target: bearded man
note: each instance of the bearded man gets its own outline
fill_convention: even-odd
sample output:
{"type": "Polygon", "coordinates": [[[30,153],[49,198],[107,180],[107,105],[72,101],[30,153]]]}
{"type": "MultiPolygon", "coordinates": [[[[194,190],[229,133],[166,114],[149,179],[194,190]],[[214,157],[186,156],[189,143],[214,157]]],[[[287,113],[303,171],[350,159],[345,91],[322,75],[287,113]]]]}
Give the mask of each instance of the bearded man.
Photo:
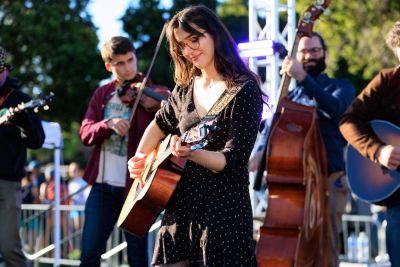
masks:
{"type": "MultiPolygon", "coordinates": [[[[296,80],[297,86],[289,93],[289,97],[292,101],[309,106],[315,106],[317,110],[318,119],[321,132],[327,152],[329,181],[330,201],[332,213],[332,240],[337,248],[337,253],[341,248],[340,235],[341,217],[344,212],[348,191],[347,183],[345,177],[345,168],[343,148],[346,144],[339,130],[339,121],[342,115],[355,97],[355,90],[350,81],[346,79],[337,79],[331,78],[325,73],[326,65],[327,48],[323,39],[320,34],[313,32],[310,37],[306,36],[300,39],[297,52],[296,57],[286,57],[282,65],[281,74],[285,73],[296,80]]],[[[332,265],[338,266],[337,254],[335,261],[332,265]]]]}

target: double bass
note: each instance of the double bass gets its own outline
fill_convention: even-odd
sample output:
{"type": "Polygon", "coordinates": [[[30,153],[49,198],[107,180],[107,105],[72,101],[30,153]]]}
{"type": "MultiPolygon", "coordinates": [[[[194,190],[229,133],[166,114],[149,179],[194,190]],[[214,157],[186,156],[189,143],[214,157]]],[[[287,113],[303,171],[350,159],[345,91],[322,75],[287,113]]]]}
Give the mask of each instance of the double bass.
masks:
{"type": "MultiPolygon", "coordinates": [[[[287,98],[290,77],[285,73],[281,80],[280,93],[277,106],[268,135],[266,135],[265,160],[266,179],[268,190],[268,204],[263,224],[260,228],[256,249],[257,262],[259,267],[328,266],[329,253],[335,249],[331,246],[326,237],[329,214],[328,208],[327,181],[327,166],[326,153],[318,124],[316,109],[293,102],[287,98]]],[[[299,21],[291,56],[295,57],[300,39],[304,36],[311,36],[314,21],[320,16],[331,1],[317,0],[303,14],[299,21]]]]}

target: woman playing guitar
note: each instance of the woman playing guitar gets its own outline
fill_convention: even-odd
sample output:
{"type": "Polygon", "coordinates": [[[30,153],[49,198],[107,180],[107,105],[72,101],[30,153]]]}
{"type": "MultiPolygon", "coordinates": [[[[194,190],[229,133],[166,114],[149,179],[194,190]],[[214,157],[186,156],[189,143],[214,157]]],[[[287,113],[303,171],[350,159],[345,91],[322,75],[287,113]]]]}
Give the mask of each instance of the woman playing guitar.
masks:
{"type": "Polygon", "coordinates": [[[134,157],[128,163],[131,178],[141,179],[147,157],[168,134],[172,134],[170,145],[172,153],[175,157],[187,159],[183,174],[173,194],[166,207],[165,212],[157,238],[152,265],[160,266],[255,266],[255,259],[252,232],[252,217],[248,186],[248,177],[247,162],[256,137],[261,117],[262,105],[261,92],[254,74],[248,70],[238,55],[234,41],[222,23],[211,10],[203,6],[193,6],[183,10],[174,16],[169,23],[167,31],[170,52],[174,62],[176,87],[168,101],[161,109],[145,131],[134,157]],[[208,116],[215,105],[224,107],[220,113],[215,116],[216,129],[205,147],[197,149],[182,142],[180,136],[208,116]]]}

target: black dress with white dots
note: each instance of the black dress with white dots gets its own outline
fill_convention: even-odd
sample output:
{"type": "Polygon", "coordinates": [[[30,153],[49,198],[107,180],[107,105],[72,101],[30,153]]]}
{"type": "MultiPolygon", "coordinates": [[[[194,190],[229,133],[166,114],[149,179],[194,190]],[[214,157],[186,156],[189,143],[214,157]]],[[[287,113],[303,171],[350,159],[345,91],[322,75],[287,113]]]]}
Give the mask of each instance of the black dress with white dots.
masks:
{"type": "MultiPolygon", "coordinates": [[[[183,174],[170,200],[167,205],[160,229],[157,236],[152,264],[171,264],[189,260],[190,266],[229,267],[248,267],[256,265],[254,249],[252,215],[248,184],[248,160],[256,138],[262,111],[262,102],[260,90],[257,84],[251,80],[242,83],[242,88],[235,97],[220,114],[217,119],[218,130],[214,132],[210,141],[204,149],[222,152],[226,158],[226,166],[221,172],[214,172],[188,160],[183,174]]],[[[156,115],[156,121],[161,130],[166,134],[182,134],[201,120],[196,111],[193,96],[193,85],[185,88],[176,87],[165,105],[156,115]]]]}

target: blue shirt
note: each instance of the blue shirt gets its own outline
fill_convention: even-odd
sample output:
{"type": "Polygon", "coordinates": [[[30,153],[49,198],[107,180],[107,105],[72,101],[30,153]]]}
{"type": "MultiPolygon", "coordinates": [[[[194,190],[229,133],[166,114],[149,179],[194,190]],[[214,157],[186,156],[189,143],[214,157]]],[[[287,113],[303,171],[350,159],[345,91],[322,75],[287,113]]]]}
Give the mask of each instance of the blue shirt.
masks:
{"type": "Polygon", "coordinates": [[[343,113],[344,113],[355,97],[355,90],[349,79],[341,79],[341,80],[330,78],[327,74],[323,73],[316,77],[315,78],[309,75],[301,82],[297,84],[296,88],[289,93],[289,98],[294,101],[309,106],[316,106],[321,133],[326,148],[328,160],[328,173],[331,174],[331,173],[345,169],[344,156],[344,152],[343,150],[346,143],[339,130],[339,121],[343,113]]]}

